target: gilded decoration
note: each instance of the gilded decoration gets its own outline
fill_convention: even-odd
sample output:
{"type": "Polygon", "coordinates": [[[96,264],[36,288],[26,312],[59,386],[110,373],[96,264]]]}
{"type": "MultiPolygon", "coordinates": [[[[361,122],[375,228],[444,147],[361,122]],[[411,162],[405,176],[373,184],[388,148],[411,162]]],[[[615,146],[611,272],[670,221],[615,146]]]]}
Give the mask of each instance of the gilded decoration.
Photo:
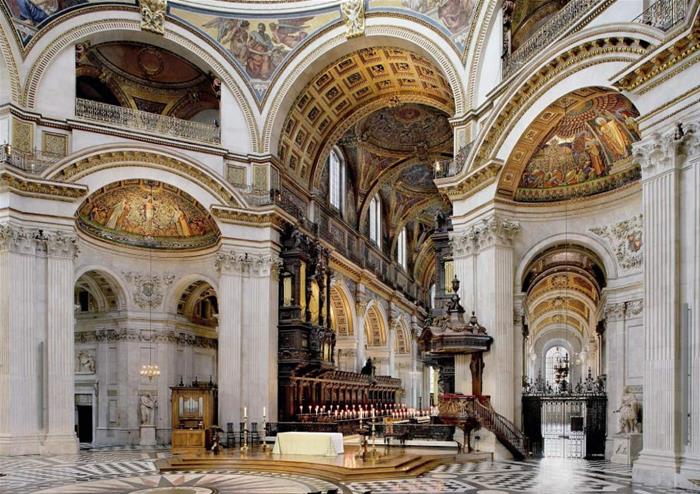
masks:
{"type": "Polygon", "coordinates": [[[602,93],[594,88],[585,88],[561,98],[542,112],[522,135],[507,162],[499,188],[501,194],[511,194],[516,201],[531,202],[541,202],[561,200],[604,192],[624,185],[639,178],[639,173],[632,161],[632,143],[639,139],[638,128],[635,119],[639,114],[630,102],[618,93],[606,92],[602,93]]]}
{"type": "Polygon", "coordinates": [[[12,144],[17,151],[30,152],[33,150],[33,126],[30,122],[26,122],[14,117],[12,120],[12,144]]]}
{"type": "Polygon", "coordinates": [[[42,152],[48,155],[58,157],[65,157],[68,153],[68,136],[65,134],[43,131],[42,134],[42,152]]]}
{"type": "Polygon", "coordinates": [[[158,34],[164,34],[165,30],[165,20],[167,5],[167,0],[139,0],[141,16],[141,29],[158,34]]]}
{"type": "MultiPolygon", "coordinates": [[[[401,97],[418,98],[449,114],[454,112],[453,96],[449,84],[438,68],[426,59],[415,54],[398,48],[378,47],[363,49],[343,57],[321,71],[301,92],[294,103],[283,124],[279,149],[280,158],[292,174],[307,182],[322,151],[333,135],[341,135],[356,122],[368,114],[364,109],[380,109],[382,100],[393,98],[401,102],[401,97]]],[[[428,113],[419,111],[420,116],[428,113]]]]}
{"type": "Polygon", "coordinates": [[[343,20],[346,26],[346,37],[349,38],[360,36],[364,33],[365,23],[365,0],[341,0],[341,11],[343,16],[343,20]]]}
{"type": "Polygon", "coordinates": [[[643,259],[642,238],[642,216],[639,215],[615,224],[602,227],[591,228],[590,231],[596,235],[606,240],[615,254],[616,259],[620,267],[625,271],[641,269],[643,259]]]}
{"type": "Polygon", "coordinates": [[[142,180],[124,180],[101,188],[90,196],[78,210],[78,226],[87,233],[103,240],[132,246],[162,249],[190,249],[207,247],[217,243],[220,233],[212,217],[189,195],[171,186],[159,182],[142,180]]]}

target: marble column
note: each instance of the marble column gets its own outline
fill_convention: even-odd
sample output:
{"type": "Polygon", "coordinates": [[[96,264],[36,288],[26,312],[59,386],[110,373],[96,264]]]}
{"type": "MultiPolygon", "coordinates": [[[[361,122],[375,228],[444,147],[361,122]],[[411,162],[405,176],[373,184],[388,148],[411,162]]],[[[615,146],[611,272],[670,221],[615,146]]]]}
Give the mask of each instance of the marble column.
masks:
{"type": "Polygon", "coordinates": [[[400,320],[397,316],[393,315],[390,318],[388,326],[387,344],[388,356],[387,363],[388,361],[388,370],[387,375],[394,377],[396,377],[395,361],[395,347],[396,333],[400,325],[400,320]]]}
{"type": "Polygon", "coordinates": [[[46,233],[47,274],[46,279],[47,295],[46,299],[47,309],[46,369],[47,381],[47,433],[41,452],[48,454],[64,454],[78,451],[78,444],[74,429],[75,418],[74,391],[74,309],[73,305],[74,283],[74,260],[77,254],[77,238],[75,234],[57,231],[46,233]]]}
{"type": "Polygon", "coordinates": [[[613,412],[618,408],[624,389],[625,363],[625,302],[608,302],[605,307],[607,352],[606,357],[607,379],[606,387],[608,400],[607,419],[606,458],[612,457],[613,437],[618,431],[618,422],[619,416],[613,412]]]}
{"type": "Polygon", "coordinates": [[[218,286],[219,318],[218,337],[218,419],[220,424],[233,423],[237,425],[242,415],[241,391],[242,317],[241,308],[244,303],[242,287],[242,275],[247,266],[244,262],[244,255],[232,250],[221,250],[217,257],[216,266],[220,274],[218,286]]]}
{"type": "Polygon", "coordinates": [[[365,332],[365,317],[368,304],[369,301],[364,294],[364,289],[358,285],[358,290],[356,294],[356,316],[355,333],[357,340],[357,349],[356,353],[357,359],[357,365],[358,371],[361,370],[364,365],[367,358],[367,340],[365,332]]]}
{"type": "Polygon", "coordinates": [[[675,484],[675,475],[679,468],[681,448],[681,438],[680,349],[680,289],[679,268],[681,259],[679,250],[680,232],[680,169],[685,161],[682,151],[684,138],[672,130],[664,134],[654,134],[634,145],[634,153],[642,168],[642,198],[644,241],[644,318],[645,340],[644,377],[644,420],[643,449],[639,459],[634,466],[634,476],[636,480],[671,486],[675,484]]]}
{"type": "Polygon", "coordinates": [[[0,224],[0,455],[40,454],[43,425],[43,356],[46,352],[44,334],[36,323],[37,313],[44,311],[38,302],[39,289],[36,282],[37,264],[37,243],[34,237],[37,232],[12,224],[0,224]]]}
{"type": "Polygon", "coordinates": [[[514,266],[512,240],[520,229],[519,224],[493,213],[473,226],[473,233],[478,250],[475,286],[479,288],[475,293],[476,305],[476,314],[480,322],[494,339],[490,352],[484,353],[483,394],[491,396],[491,403],[496,411],[511,421],[515,419],[515,396],[516,354],[521,349],[515,347],[516,341],[513,324],[514,292],[514,266]]]}

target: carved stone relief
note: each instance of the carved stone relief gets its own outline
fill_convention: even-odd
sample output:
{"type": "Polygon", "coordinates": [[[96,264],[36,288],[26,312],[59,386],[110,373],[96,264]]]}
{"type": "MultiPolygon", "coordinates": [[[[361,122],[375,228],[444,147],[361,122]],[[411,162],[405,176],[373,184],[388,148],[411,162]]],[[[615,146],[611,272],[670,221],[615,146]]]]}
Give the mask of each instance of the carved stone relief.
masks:
{"type": "Polygon", "coordinates": [[[613,225],[602,227],[591,228],[590,231],[600,237],[606,239],[614,253],[619,266],[623,271],[632,271],[641,269],[643,260],[642,237],[643,236],[642,215],[638,215],[613,225]]]}
{"type": "Polygon", "coordinates": [[[133,288],[133,299],[136,305],[144,309],[158,307],[163,301],[164,290],[174,282],[176,276],[169,274],[156,274],[148,275],[137,272],[125,272],[123,274],[124,278],[132,284],[133,288]]]}

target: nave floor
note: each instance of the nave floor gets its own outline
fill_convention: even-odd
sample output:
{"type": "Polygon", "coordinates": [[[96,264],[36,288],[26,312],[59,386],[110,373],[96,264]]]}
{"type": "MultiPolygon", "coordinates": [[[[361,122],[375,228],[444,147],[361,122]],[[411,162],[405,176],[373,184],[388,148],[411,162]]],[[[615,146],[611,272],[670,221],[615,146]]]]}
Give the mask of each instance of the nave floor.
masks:
{"type": "Polygon", "coordinates": [[[313,478],[313,471],[308,476],[236,471],[187,472],[160,474],[154,462],[171,457],[169,449],[110,448],[84,451],[76,455],[9,457],[0,457],[0,493],[25,494],[33,493],[88,494],[116,493],[165,494],[176,492],[181,494],[304,494],[337,488],[343,494],[360,494],[367,491],[377,494],[409,493],[414,494],[499,494],[528,492],[542,494],[588,493],[647,494],[666,494],[689,491],[656,488],[632,484],[630,467],[597,461],[551,459],[528,462],[502,461],[445,465],[438,467],[423,477],[413,479],[355,482],[335,485],[329,482],[313,478]]]}

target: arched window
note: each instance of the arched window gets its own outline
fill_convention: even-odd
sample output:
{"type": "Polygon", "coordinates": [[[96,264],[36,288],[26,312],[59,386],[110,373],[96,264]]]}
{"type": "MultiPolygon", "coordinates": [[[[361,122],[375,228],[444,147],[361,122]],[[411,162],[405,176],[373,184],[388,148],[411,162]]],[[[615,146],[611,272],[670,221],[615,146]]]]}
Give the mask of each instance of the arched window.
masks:
{"type": "Polygon", "coordinates": [[[330,205],[342,212],[344,203],[345,181],[345,166],[344,162],[341,158],[339,151],[332,149],[328,159],[329,175],[330,205]]]}
{"type": "Polygon", "coordinates": [[[405,226],[399,233],[397,240],[397,261],[406,271],[407,267],[407,234],[405,226]]]}
{"type": "MultiPolygon", "coordinates": [[[[556,378],[556,374],[557,368],[560,368],[564,366],[568,366],[569,355],[567,350],[556,345],[548,350],[545,355],[545,376],[546,382],[554,385],[556,378]]],[[[563,380],[569,382],[568,373],[562,376],[563,380]]]]}
{"type": "Polygon", "coordinates": [[[370,240],[375,243],[381,249],[381,200],[378,194],[371,199],[369,206],[369,217],[370,233],[369,231],[370,240]]]}
{"type": "Polygon", "coordinates": [[[432,283],[430,287],[430,308],[433,309],[435,308],[436,288],[436,284],[432,283]]]}

